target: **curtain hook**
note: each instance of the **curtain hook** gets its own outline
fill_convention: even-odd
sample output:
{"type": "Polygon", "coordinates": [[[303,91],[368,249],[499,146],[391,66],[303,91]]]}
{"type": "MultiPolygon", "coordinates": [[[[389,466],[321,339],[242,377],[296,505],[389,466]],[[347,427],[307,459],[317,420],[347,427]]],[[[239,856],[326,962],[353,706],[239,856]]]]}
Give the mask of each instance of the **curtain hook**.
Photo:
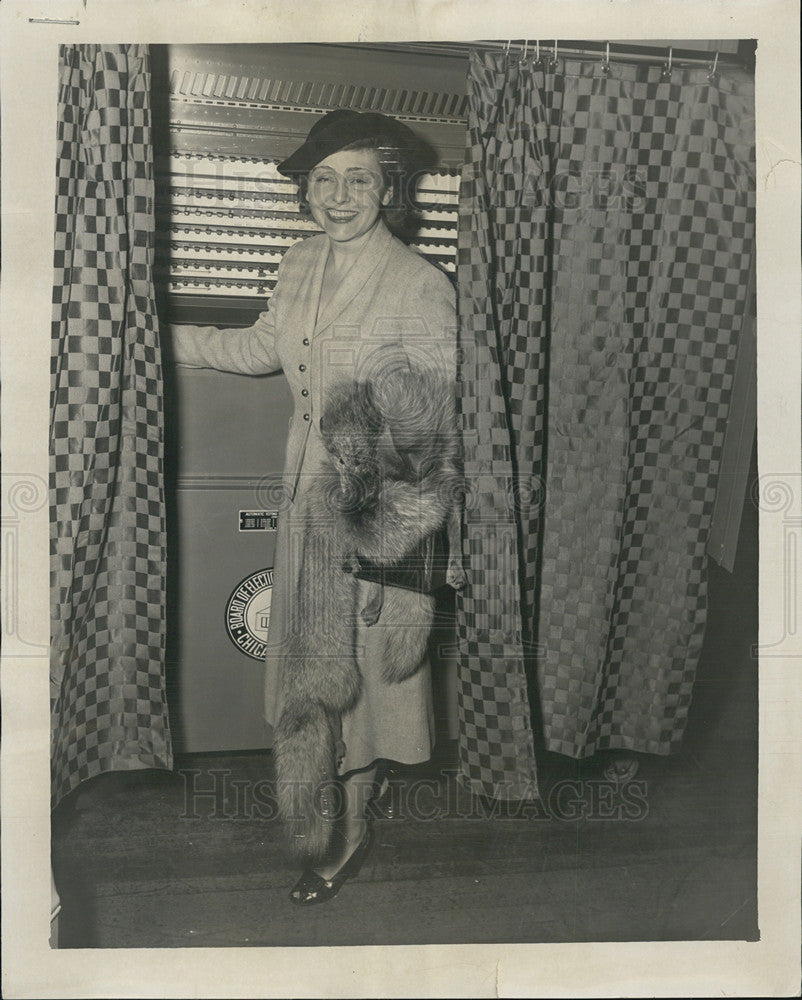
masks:
{"type": "Polygon", "coordinates": [[[525,39],[524,43],[524,47],[522,55],[520,61],[521,64],[524,64],[526,60],[528,49],[528,39],[525,39]]]}
{"type": "Polygon", "coordinates": [[[719,56],[718,50],[716,51],[712,65],[712,66],[708,75],[708,80],[712,82],[716,77],[717,64],[719,56]]]}
{"type": "Polygon", "coordinates": [[[601,71],[604,76],[609,75],[611,67],[610,64],[610,44],[607,40],[605,47],[605,54],[604,59],[602,65],[601,71]]]}
{"type": "Polygon", "coordinates": [[[510,48],[511,44],[511,40],[508,40],[505,46],[504,50],[504,54],[505,58],[509,56],[510,48]]]}
{"type": "Polygon", "coordinates": [[[536,54],[535,59],[536,63],[540,64],[540,42],[538,38],[536,41],[536,54]]]}
{"type": "Polygon", "coordinates": [[[661,73],[661,77],[664,81],[670,79],[671,73],[672,62],[673,54],[673,48],[669,48],[668,58],[666,64],[665,62],[661,73]]]}

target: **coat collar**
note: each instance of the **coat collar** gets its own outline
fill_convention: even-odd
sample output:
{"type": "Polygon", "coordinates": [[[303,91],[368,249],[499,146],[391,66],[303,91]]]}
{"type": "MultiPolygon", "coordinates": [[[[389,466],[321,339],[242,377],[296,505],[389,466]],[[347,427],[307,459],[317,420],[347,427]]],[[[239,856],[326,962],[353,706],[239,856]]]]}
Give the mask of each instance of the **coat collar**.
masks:
{"type": "MultiPolygon", "coordinates": [[[[314,330],[317,334],[332,324],[358,294],[369,280],[383,264],[390,251],[394,238],[383,222],[380,220],[342,282],[326,305],[319,310],[314,330]]],[[[319,304],[325,266],[329,253],[330,245],[328,239],[322,244],[315,270],[314,283],[314,301],[319,304]]]]}

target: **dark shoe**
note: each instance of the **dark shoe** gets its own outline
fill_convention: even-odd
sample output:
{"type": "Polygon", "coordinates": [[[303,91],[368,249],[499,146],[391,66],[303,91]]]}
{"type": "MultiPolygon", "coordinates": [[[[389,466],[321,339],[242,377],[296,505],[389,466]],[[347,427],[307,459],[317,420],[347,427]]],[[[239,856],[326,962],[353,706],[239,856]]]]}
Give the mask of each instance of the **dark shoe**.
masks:
{"type": "Polygon", "coordinates": [[[369,823],[362,839],[348,859],[330,880],[325,879],[311,868],[305,870],[290,892],[290,899],[294,904],[305,906],[326,902],[336,896],[343,884],[351,877],[357,875],[369,851],[372,840],[372,829],[369,823]]]}
{"type": "Polygon", "coordinates": [[[632,754],[625,751],[618,751],[610,754],[603,769],[603,775],[606,780],[620,784],[625,784],[631,780],[637,775],[639,768],[638,758],[632,754]]]}

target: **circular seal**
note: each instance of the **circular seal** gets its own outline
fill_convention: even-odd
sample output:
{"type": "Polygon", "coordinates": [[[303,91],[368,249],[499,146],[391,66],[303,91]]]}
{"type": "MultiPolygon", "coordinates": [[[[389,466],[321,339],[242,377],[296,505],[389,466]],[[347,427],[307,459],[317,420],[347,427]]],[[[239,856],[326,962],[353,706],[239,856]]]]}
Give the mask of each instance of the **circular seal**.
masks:
{"type": "Polygon", "coordinates": [[[240,651],[257,660],[263,660],[265,655],[271,603],[273,579],[273,567],[250,574],[240,582],[230,596],[226,604],[225,617],[226,630],[230,638],[240,651]]]}

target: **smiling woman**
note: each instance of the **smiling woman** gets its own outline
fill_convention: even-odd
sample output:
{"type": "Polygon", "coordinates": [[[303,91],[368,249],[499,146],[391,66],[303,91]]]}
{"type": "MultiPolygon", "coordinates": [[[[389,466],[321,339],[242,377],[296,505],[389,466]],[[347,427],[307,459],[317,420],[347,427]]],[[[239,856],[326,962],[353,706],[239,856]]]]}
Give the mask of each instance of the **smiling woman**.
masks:
{"type": "MultiPolygon", "coordinates": [[[[375,596],[370,584],[355,575],[360,567],[348,561],[339,535],[316,507],[316,490],[333,462],[321,431],[321,415],[339,386],[357,384],[378,392],[394,378],[405,378],[417,395],[436,385],[426,401],[454,417],[456,326],[454,289],[446,276],[395,236],[390,228],[412,208],[417,141],[410,129],[385,115],[341,109],[320,118],[301,147],[277,167],[282,174],[298,181],[302,201],[323,231],[292,246],[283,257],[269,308],[250,329],[172,326],[173,357],[180,363],[251,375],[284,370],[296,404],[286,448],[283,506],[278,515],[274,584],[266,649],[265,717],[274,727],[279,804],[295,853],[310,863],[290,894],[294,904],[307,905],[329,900],[358,868],[371,842],[365,808],[387,761],[419,765],[431,757],[434,727],[427,626],[420,626],[432,598],[391,585],[384,587],[379,615],[369,621],[359,613],[375,596]],[[333,789],[334,802],[321,802],[320,790],[333,789]],[[391,655],[387,636],[400,636],[391,655]]],[[[400,559],[423,539],[404,536],[400,559]]],[[[412,400],[404,417],[419,412],[421,399],[412,400]]],[[[437,429],[419,428],[429,441],[437,441],[437,429]]],[[[455,572],[449,581],[456,588],[464,582],[455,572]]],[[[359,547],[358,553],[370,559],[381,558],[359,547]]]]}

